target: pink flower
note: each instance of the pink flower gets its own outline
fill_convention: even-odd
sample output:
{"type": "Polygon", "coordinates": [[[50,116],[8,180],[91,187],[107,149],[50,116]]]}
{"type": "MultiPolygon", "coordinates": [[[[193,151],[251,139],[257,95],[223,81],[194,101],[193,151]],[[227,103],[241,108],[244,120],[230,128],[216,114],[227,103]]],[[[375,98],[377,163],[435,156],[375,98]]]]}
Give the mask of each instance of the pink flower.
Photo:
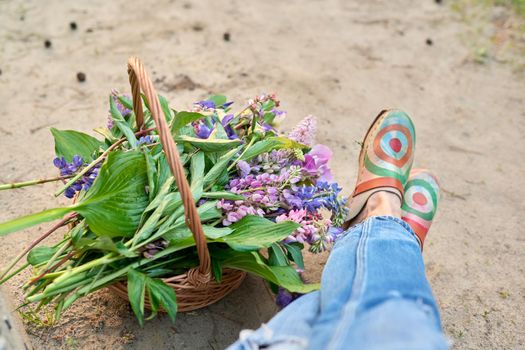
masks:
{"type": "Polygon", "coordinates": [[[329,182],[333,180],[331,170],[328,164],[333,154],[329,147],[324,145],[318,144],[312,148],[310,152],[305,155],[305,159],[303,163],[303,168],[309,175],[314,176],[319,176],[319,180],[329,182]]]}
{"type": "Polygon", "coordinates": [[[315,140],[315,135],[317,126],[317,122],[314,116],[309,115],[302,120],[289,134],[288,137],[293,140],[300,143],[310,146],[314,144],[315,140]]]}

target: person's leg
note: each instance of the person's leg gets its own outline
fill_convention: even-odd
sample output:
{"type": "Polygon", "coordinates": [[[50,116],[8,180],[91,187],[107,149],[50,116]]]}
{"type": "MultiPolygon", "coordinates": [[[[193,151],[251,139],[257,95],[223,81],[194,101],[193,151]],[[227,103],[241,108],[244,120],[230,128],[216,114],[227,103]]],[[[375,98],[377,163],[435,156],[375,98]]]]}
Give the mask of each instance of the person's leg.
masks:
{"type": "Polygon", "coordinates": [[[309,343],[309,339],[312,334],[312,327],[318,315],[319,309],[319,292],[317,291],[300,297],[287,306],[272,318],[268,324],[263,324],[258,330],[245,330],[241,331],[239,340],[228,348],[228,350],[239,350],[258,349],[263,348],[275,350],[293,350],[306,349],[309,343]]]}
{"type": "Polygon", "coordinates": [[[329,258],[322,277],[321,288],[320,315],[315,324],[310,344],[310,349],[444,349],[448,347],[446,339],[442,334],[437,306],[425,275],[420,246],[411,227],[400,219],[400,203],[397,196],[386,192],[379,192],[370,197],[362,215],[358,216],[366,220],[351,228],[336,244],[329,258]]]}

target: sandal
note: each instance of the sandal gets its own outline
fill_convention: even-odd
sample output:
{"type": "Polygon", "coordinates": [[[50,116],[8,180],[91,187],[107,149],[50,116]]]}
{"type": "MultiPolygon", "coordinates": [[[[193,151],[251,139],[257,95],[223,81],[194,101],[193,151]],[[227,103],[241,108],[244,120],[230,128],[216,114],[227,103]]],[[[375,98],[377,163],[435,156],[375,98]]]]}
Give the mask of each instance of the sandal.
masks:
{"type": "Polygon", "coordinates": [[[364,138],[359,158],[359,172],[355,189],[349,200],[348,222],[357,216],[364,207],[370,196],[379,191],[386,191],[396,194],[403,203],[404,187],[407,181],[413,162],[415,147],[415,129],[410,117],[404,112],[397,110],[383,110],[374,120],[364,138]]]}
{"type": "Polygon", "coordinates": [[[438,200],[440,191],[437,178],[427,170],[421,169],[415,169],[411,171],[407,184],[404,189],[405,194],[402,206],[402,220],[409,224],[417,236],[421,249],[423,249],[423,244],[428,232],[437,209],[438,200]]]}

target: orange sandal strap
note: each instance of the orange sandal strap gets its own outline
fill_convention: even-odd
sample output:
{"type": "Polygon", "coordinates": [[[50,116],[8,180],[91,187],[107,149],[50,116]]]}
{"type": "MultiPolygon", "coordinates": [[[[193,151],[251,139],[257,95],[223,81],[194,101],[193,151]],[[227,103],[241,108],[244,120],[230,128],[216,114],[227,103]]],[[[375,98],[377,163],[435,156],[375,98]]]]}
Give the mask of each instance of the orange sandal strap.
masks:
{"type": "Polygon", "coordinates": [[[360,194],[376,188],[387,187],[391,187],[397,189],[402,197],[404,193],[404,189],[402,183],[397,179],[389,177],[380,177],[382,178],[377,178],[366,181],[360,184],[356,187],[352,196],[354,197],[360,194]]]}

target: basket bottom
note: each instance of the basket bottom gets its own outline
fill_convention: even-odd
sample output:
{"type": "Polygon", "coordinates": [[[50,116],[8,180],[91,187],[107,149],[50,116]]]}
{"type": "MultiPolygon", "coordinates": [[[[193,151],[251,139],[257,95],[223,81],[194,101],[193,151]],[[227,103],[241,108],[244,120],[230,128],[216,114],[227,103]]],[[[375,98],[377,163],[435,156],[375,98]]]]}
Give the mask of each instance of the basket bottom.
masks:
{"type": "MultiPolygon", "coordinates": [[[[202,287],[196,287],[186,282],[186,275],[182,275],[172,278],[162,279],[166,284],[175,290],[177,297],[178,312],[186,312],[206,307],[222,299],[240,286],[246,276],[245,272],[238,270],[224,268],[220,284],[213,279],[208,283],[202,287]]],[[[118,282],[107,287],[121,298],[128,300],[128,291],[126,282],[118,282]]],[[[151,305],[147,293],[145,294],[145,308],[151,311],[151,305]]]]}

